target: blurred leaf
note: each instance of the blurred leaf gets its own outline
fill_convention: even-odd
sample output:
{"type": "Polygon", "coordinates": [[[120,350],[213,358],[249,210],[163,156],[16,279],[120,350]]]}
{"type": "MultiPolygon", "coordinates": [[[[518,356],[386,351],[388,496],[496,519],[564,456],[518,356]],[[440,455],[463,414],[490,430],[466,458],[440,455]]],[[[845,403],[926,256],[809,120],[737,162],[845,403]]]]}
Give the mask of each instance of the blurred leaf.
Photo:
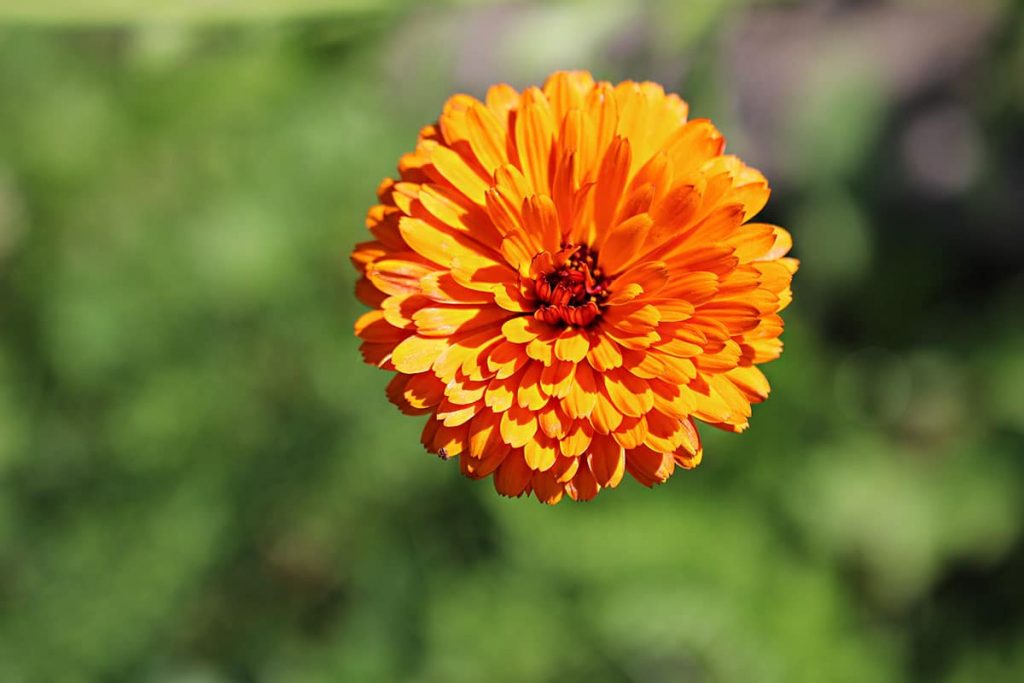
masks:
{"type": "Polygon", "coordinates": [[[85,3],[74,0],[39,0],[31,3],[11,2],[0,3],[0,20],[62,24],[79,23],[99,24],[149,22],[208,22],[266,20],[303,16],[358,13],[376,9],[383,5],[381,0],[222,0],[216,2],[159,0],[140,3],[129,0],[91,0],[85,3]]]}

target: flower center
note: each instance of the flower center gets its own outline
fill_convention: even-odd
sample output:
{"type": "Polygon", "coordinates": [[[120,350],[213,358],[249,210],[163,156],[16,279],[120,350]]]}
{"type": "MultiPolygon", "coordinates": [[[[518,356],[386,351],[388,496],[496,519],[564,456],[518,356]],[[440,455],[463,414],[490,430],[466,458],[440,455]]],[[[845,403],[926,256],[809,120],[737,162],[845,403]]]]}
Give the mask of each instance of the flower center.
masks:
{"type": "Polygon", "coordinates": [[[564,245],[559,253],[564,259],[563,264],[535,279],[535,293],[542,303],[535,312],[536,319],[552,324],[586,327],[595,321],[600,314],[601,306],[609,296],[608,283],[597,265],[597,254],[585,245],[564,245]]]}

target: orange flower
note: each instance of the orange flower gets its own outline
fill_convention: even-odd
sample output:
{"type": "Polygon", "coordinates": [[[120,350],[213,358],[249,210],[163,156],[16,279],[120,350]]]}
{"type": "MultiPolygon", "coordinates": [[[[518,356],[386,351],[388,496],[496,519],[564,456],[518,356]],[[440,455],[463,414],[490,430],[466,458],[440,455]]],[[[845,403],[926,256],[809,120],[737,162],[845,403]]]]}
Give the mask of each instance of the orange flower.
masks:
{"type": "Polygon", "coordinates": [[[765,400],[770,386],[756,365],[779,357],[783,324],[778,312],[791,301],[790,282],[798,262],[786,257],[792,241],[784,228],[748,221],[764,207],[770,193],[764,175],[724,152],[725,140],[708,119],[687,120],[688,104],[654,83],[596,83],[587,72],[560,73],[521,93],[506,85],[490,87],[484,103],[463,94],[448,99],[438,123],[421,129],[416,149],[399,160],[399,180],[383,180],[366,222],[375,239],[359,244],[351,258],[361,274],[356,293],[372,309],[355,323],[365,361],[395,373],[386,394],[405,414],[429,414],[421,442],[444,459],[458,456],[462,472],[473,479],[492,475],[497,492],[510,497],[532,492],[541,502],[556,503],[565,495],[584,501],[619,483],[626,471],[647,487],[665,481],[677,466],[694,468],[703,454],[694,419],[738,433],[747,426],[752,404],[765,400]]]}

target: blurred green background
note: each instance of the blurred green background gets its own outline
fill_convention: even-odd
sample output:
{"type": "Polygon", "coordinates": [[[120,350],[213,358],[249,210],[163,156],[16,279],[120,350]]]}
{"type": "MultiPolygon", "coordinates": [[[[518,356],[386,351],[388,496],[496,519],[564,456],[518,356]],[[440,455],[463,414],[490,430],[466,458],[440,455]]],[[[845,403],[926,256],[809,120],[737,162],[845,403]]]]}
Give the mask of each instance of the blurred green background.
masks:
{"type": "Polygon", "coordinates": [[[1012,2],[459,2],[158,2],[0,2],[0,681],[262,682],[267,681],[1022,681],[1024,675],[1024,11],[1012,2]],[[481,94],[490,82],[535,83],[556,68],[587,68],[603,79],[655,79],[688,98],[695,116],[713,116],[738,154],[767,173],[775,190],[764,219],[791,227],[801,260],[781,360],[766,368],[775,392],[741,437],[706,430],[705,464],[651,492],[630,481],[587,504],[506,500],[421,451],[418,419],[403,417],[384,398],[385,373],[361,365],[350,326],[359,312],[348,257],[376,188],[453,91],[481,94]]]}

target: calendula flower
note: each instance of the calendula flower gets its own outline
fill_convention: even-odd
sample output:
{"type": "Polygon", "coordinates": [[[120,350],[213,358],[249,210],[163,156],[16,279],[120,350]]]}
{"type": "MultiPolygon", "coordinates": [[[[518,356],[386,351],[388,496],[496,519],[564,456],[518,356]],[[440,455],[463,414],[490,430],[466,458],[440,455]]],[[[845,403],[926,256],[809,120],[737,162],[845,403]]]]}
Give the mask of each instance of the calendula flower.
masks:
{"type": "Polygon", "coordinates": [[[462,94],[448,100],[437,124],[422,128],[415,150],[399,159],[399,179],[382,181],[366,222],[374,240],[359,244],[351,258],[361,274],[356,293],[372,309],[355,323],[365,361],[395,373],[386,394],[405,414],[428,414],[421,443],[444,459],[457,457],[464,474],[475,479],[491,476],[498,492],[511,497],[531,492],[545,503],[557,503],[565,494],[582,501],[618,484],[627,472],[647,487],[665,481],[677,467],[693,468],[701,461],[702,449],[695,420],[738,433],[747,426],[752,404],[766,399],[770,385],[756,366],[780,356],[781,310],[791,301],[790,282],[798,262],[786,257],[792,239],[781,227],[748,221],[766,204],[770,190],[763,174],[723,151],[726,141],[708,119],[688,119],[687,103],[653,83],[596,83],[587,72],[559,73],[521,93],[506,85],[490,87],[483,102],[462,94]]]}

